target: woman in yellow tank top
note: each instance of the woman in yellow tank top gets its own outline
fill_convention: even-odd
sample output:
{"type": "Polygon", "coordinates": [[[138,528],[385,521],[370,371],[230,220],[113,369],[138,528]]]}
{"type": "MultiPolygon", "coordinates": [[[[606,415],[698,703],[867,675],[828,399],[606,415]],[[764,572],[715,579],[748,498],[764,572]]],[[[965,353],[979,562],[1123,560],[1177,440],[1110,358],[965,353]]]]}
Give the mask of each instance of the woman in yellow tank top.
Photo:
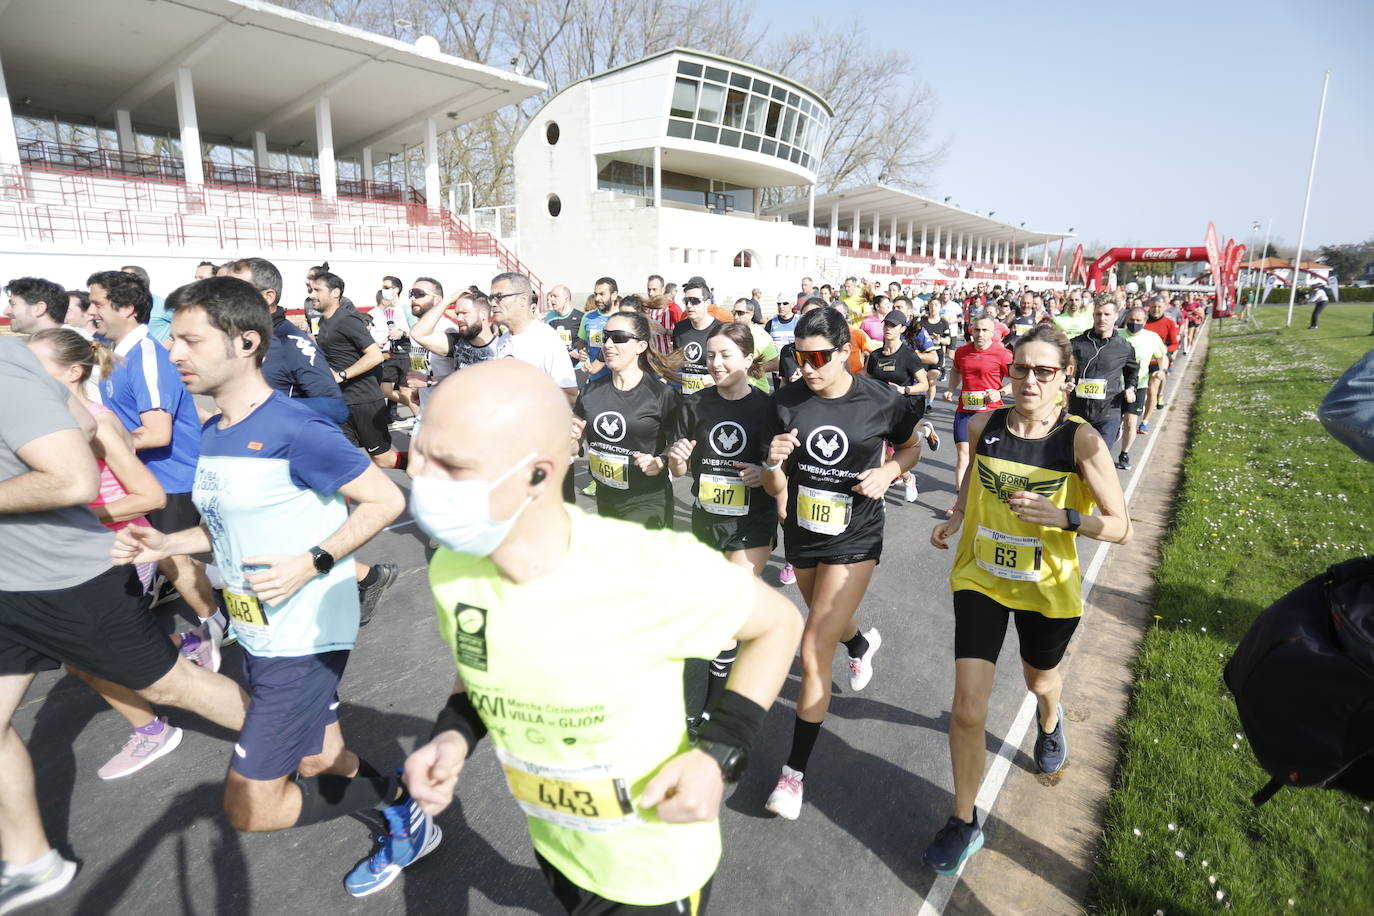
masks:
{"type": "Polygon", "coordinates": [[[1075,538],[1080,535],[1121,544],[1132,536],[1124,498],[1107,445],[1091,426],[1060,407],[1060,395],[1072,387],[1072,347],[1062,330],[1041,323],[1019,340],[1009,369],[1014,406],[976,415],[968,426],[974,453],[951,518],[934,529],[930,542],[941,550],[962,526],[950,579],[956,620],[955,651],[956,679],[949,737],[955,789],[955,811],[925,853],[924,861],[940,874],[952,873],[984,843],[974,804],[985,766],[985,724],[995,669],[1009,619],[1015,619],[1026,687],[1038,698],[1035,762],[1042,773],[1058,772],[1068,757],[1062,721],[1060,662],[1082,614],[1081,579],[1075,538]]]}

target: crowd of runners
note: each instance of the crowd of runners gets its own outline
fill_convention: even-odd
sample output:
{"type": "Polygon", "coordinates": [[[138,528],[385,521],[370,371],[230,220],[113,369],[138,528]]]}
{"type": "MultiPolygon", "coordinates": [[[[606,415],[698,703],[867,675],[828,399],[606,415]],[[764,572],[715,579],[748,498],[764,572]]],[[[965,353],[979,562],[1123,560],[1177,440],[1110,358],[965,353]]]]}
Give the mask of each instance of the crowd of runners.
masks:
{"type": "Polygon", "coordinates": [[[851,691],[869,686],[883,635],[863,617],[863,598],[883,553],[888,489],[915,503],[919,459],[952,434],[957,495],[929,536],[931,549],[952,550],[955,682],[949,730],[955,804],[923,855],[935,872],[954,873],[984,842],[974,802],[986,763],[984,724],[1007,623],[1015,621],[1026,686],[1038,699],[1034,765],[1054,774],[1068,759],[1058,668],[1083,611],[1076,537],[1123,543],[1132,534],[1118,475],[1163,403],[1163,379],[1195,344],[1207,314],[1201,298],[1000,288],[926,289],[848,279],[834,287],[804,278],[796,295],[721,297],[699,275],[674,284],[652,275],[640,294],[601,276],[580,309],[566,284],[538,296],[527,276],[503,272],[484,289],[386,276],[354,301],[327,263],[290,282],[267,259],[250,258],[201,266],[163,299],[136,265],[93,273],[79,292],[39,278],[12,279],[5,291],[12,335],[0,336],[0,646],[0,914],[61,892],[77,871],[46,839],[29,754],[11,722],[36,673],[65,666],[130,722],[131,738],[97,773],[125,778],[175,750],[183,735],[164,709],[186,709],[235,732],[224,789],[225,816],[238,831],[272,831],[370,812],[382,836],[342,880],[354,897],[378,892],[442,842],[434,816],[450,804],[465,761],[488,735],[551,891],[570,913],[698,913],[705,904],[720,855],[719,809],[725,786],[738,780],[799,649],[801,677],[790,747],[765,808],[786,820],[802,815],[807,772],[830,701],[834,656],[841,645],[851,691]],[[434,733],[404,761],[361,760],[339,727],[337,690],[362,624],[388,617],[384,597],[397,568],[356,563],[352,556],[408,508],[433,550],[428,569],[439,629],[457,667],[447,698],[436,683],[434,733]],[[760,576],[779,545],[805,610],[760,576]],[[179,594],[199,622],[178,634],[154,608],[179,594]],[[240,645],[245,689],[218,671],[224,644],[240,645]],[[690,524],[678,526],[672,478],[690,479],[690,524]],[[596,602],[567,601],[614,558],[596,602]],[[586,467],[594,511],[579,510],[573,472],[586,467]],[[938,431],[929,412],[938,398],[954,404],[952,427],[938,431]],[[305,282],[306,302],[288,307],[287,284],[305,282]]]}

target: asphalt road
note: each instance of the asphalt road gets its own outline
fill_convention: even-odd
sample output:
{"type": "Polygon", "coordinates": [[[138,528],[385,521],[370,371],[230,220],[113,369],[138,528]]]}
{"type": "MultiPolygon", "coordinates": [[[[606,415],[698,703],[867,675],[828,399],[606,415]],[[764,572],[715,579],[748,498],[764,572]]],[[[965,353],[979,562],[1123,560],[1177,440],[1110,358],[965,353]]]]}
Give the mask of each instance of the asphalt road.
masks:
{"type": "MultiPolygon", "coordinates": [[[[56,672],[39,676],[14,722],[33,753],[44,823],[55,846],[82,865],[69,891],[30,912],[50,914],[257,913],[483,914],[560,913],[535,866],[524,824],[488,749],[479,750],[464,772],[457,803],[437,819],[444,832],[443,845],[384,892],[358,901],[344,893],[341,878],[370,848],[369,827],[354,818],[272,834],[238,835],[221,814],[221,787],[233,736],[178,710],[170,718],[187,730],[181,748],[132,777],[109,783],[94,774],[127,738],[129,726],[78,680],[56,672]]],[[[927,536],[953,497],[952,406],[939,402],[933,418],[944,442],[936,453],[926,450],[918,467],[920,500],[908,506],[893,487],[887,500],[885,554],[861,607],[860,621],[883,632],[874,680],[860,695],[849,692],[842,662],[837,659],[834,701],[807,774],[805,807],[795,823],[776,818],[762,809],[787,753],[799,680],[797,664],[755,747],[751,769],[728,797],[722,815],[725,853],[713,888],[712,913],[790,914],[822,912],[916,913],[935,876],[920,863],[921,852],[952,809],[951,781],[945,737],[953,679],[953,619],[947,582],[950,556],[929,546],[927,536]]],[[[378,766],[397,764],[427,733],[452,683],[453,665],[437,630],[425,582],[426,542],[414,525],[401,524],[359,551],[364,562],[395,562],[402,571],[371,625],[363,630],[340,690],[344,733],[351,747],[378,766]]],[[[989,751],[996,751],[1024,694],[1013,636],[1005,644],[987,726],[989,751]]],[[[241,679],[239,650],[229,648],[222,670],[241,679]]],[[[764,576],[775,585],[782,560],[778,551],[764,576]]],[[[1084,569],[1100,545],[1080,541],[1084,569]]],[[[680,519],[686,515],[686,485],[678,481],[680,519]]],[[[1032,767],[1021,752],[1014,765],[1032,767]]],[[[783,590],[801,606],[793,586],[783,590]]]]}

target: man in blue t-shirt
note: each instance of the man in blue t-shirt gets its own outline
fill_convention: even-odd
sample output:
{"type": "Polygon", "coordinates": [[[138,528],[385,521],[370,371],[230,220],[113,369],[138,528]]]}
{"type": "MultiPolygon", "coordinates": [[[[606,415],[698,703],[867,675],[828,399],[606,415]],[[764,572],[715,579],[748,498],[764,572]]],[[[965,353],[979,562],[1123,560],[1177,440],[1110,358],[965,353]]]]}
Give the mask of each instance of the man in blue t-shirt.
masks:
{"type": "Polygon", "coordinates": [[[614,278],[605,276],[598,279],[594,286],[593,296],[596,306],[596,310],[585,312],[577,336],[588,344],[588,364],[586,369],[589,380],[602,377],[610,371],[602,360],[602,339],[605,327],[609,319],[617,310],[619,300],[618,285],[614,278]]]}
{"type": "Polygon", "coordinates": [[[193,497],[205,521],[186,530],[161,531],[134,525],[119,532],[114,555],[119,562],[137,563],[212,550],[224,580],[225,603],[245,658],[250,704],[229,765],[224,804],[230,823],[242,831],[266,831],[317,823],[364,810],[380,810],[389,828],[378,850],[355,867],[344,883],[355,897],[375,892],[395,880],[401,869],[436,847],[441,833],[408,797],[395,775],[383,776],[346,747],[338,721],[337,689],[359,628],[359,602],[350,560],[353,553],[399,515],[405,504],[401,490],[345,438],[339,426],[271,388],[260,371],[273,332],[256,287],[234,277],[199,280],[173,294],[171,355],[190,392],[212,396],[222,412],[203,429],[193,497]]]}
{"type": "MultiPolygon", "coordinates": [[[[128,271],[105,271],[92,274],[87,280],[92,306],[98,310],[106,338],[110,340],[119,359],[101,388],[101,398],[130,432],[136,452],[166,492],[166,506],[146,514],[149,521],[161,530],[180,530],[200,524],[200,518],[191,497],[199,451],[200,420],[193,398],[187,393],[165,348],[152,338],[147,324],[153,300],[145,282],[128,271]]],[[[217,603],[202,563],[188,556],[167,559],[158,567],[200,619],[200,625],[182,636],[181,650],[199,665],[218,671],[223,628],[217,617],[217,603]]]]}

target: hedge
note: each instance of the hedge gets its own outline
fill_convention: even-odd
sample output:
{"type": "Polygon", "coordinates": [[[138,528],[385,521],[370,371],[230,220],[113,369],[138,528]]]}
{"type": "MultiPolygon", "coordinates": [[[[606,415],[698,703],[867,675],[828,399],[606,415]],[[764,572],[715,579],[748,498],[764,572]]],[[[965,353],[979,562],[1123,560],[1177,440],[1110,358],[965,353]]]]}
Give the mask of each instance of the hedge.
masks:
{"type": "MultiPolygon", "coordinates": [[[[1342,286],[1339,292],[1341,303],[1358,302],[1374,302],[1374,287],[1348,287],[1342,286]]],[[[1289,287],[1276,287],[1270,292],[1269,303],[1280,302],[1287,303],[1290,293],[1289,287]]],[[[1298,302],[1302,302],[1309,291],[1309,287],[1298,287],[1298,302]]],[[[1254,299],[1256,291],[1254,287],[1245,287],[1241,292],[1249,292],[1254,299]]]]}

